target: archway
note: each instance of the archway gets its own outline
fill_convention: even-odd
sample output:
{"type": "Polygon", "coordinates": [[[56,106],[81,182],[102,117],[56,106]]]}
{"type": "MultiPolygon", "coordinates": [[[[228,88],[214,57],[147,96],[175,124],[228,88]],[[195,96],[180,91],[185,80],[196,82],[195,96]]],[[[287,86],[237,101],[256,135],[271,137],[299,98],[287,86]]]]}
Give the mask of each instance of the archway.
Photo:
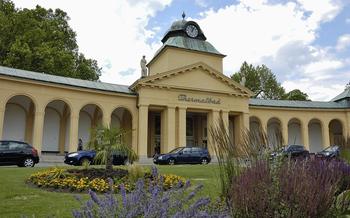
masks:
{"type": "Polygon", "coordinates": [[[123,138],[123,143],[131,147],[132,145],[132,116],[129,110],[123,107],[118,107],[112,112],[111,117],[111,127],[121,129],[125,131],[125,134],[123,138]]]}
{"type": "Polygon", "coordinates": [[[100,107],[94,104],[88,104],[81,109],[79,115],[79,122],[78,139],[82,139],[83,145],[84,145],[90,141],[90,137],[91,129],[92,129],[102,124],[102,115],[103,117],[102,111],[100,107]]]}
{"type": "Polygon", "coordinates": [[[299,119],[294,118],[290,120],[289,119],[288,126],[288,144],[295,144],[302,145],[301,127],[301,123],[299,119]]]}
{"type": "Polygon", "coordinates": [[[319,119],[311,119],[308,125],[309,142],[309,146],[310,152],[316,152],[321,151],[323,147],[322,144],[322,125],[319,119]]]}
{"type": "Polygon", "coordinates": [[[42,152],[57,153],[57,152],[62,153],[69,150],[68,149],[69,134],[70,124],[69,120],[70,116],[70,109],[67,103],[61,100],[54,100],[47,105],[45,109],[44,125],[43,132],[43,137],[42,152]]]}
{"type": "Polygon", "coordinates": [[[269,146],[276,148],[282,146],[283,140],[282,134],[281,131],[281,121],[277,118],[270,118],[267,124],[267,134],[269,146]]]}
{"type": "Polygon", "coordinates": [[[3,140],[13,140],[24,141],[28,143],[32,144],[33,133],[34,123],[35,110],[35,106],[32,99],[26,96],[22,95],[11,97],[6,104],[5,109],[3,127],[2,137],[3,140]]]}
{"type": "Polygon", "coordinates": [[[343,130],[343,126],[341,122],[339,120],[335,119],[333,120],[331,120],[329,124],[329,132],[330,144],[333,145],[343,145],[344,143],[343,130]]]}

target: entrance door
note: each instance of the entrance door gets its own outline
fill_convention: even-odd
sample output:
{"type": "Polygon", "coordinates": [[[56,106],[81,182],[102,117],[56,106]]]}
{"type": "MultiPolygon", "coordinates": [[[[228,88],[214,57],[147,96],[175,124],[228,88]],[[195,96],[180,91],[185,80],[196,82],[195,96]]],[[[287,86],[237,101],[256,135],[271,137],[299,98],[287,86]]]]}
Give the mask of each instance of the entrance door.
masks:
{"type": "Polygon", "coordinates": [[[194,145],[194,122],[193,117],[187,117],[186,120],[186,147],[193,147],[194,145]]]}

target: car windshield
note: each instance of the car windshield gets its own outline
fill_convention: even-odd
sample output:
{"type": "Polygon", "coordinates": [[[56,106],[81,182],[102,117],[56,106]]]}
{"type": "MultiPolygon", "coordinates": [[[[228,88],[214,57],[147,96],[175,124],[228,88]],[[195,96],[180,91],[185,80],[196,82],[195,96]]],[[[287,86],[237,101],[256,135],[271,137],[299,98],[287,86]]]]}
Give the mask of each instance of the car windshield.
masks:
{"type": "Polygon", "coordinates": [[[331,146],[327,148],[323,151],[330,152],[337,150],[337,147],[335,146],[331,146]]]}
{"type": "Polygon", "coordinates": [[[176,148],[171,151],[168,153],[177,153],[183,149],[184,148],[176,148]]]}

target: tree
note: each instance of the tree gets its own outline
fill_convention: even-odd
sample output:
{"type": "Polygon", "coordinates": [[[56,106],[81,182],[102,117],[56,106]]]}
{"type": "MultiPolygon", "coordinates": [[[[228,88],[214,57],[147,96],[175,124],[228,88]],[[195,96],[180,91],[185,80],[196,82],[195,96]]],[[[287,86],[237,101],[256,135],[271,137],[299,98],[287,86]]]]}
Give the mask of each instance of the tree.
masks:
{"type": "Polygon", "coordinates": [[[96,152],[95,160],[101,163],[106,165],[106,170],[113,170],[113,154],[117,153],[120,154],[125,154],[128,158],[128,162],[132,162],[138,159],[136,154],[133,149],[124,143],[124,136],[129,133],[122,129],[105,127],[100,126],[92,129],[91,133],[91,140],[88,144],[88,149],[94,149],[96,152]]]}
{"type": "Polygon", "coordinates": [[[0,65],[16,68],[63,76],[95,81],[99,79],[101,72],[96,60],[85,58],[83,54],[78,52],[78,46],[76,42],[76,34],[71,28],[68,23],[69,18],[65,12],[59,9],[54,10],[50,9],[46,9],[38,6],[34,9],[16,9],[14,3],[9,0],[0,0],[0,65]]]}
{"type": "Polygon", "coordinates": [[[310,99],[309,99],[307,94],[303,92],[298,89],[295,89],[291,91],[284,95],[283,99],[288,100],[306,101],[310,101],[310,99]]]}
{"type": "Polygon", "coordinates": [[[241,67],[239,71],[230,77],[237,82],[241,82],[243,75],[245,76],[246,80],[245,86],[249,89],[255,93],[255,98],[270,99],[282,99],[285,94],[285,91],[281,84],[277,82],[276,76],[272,72],[269,68],[264,65],[254,67],[253,65],[244,62],[241,67]]]}

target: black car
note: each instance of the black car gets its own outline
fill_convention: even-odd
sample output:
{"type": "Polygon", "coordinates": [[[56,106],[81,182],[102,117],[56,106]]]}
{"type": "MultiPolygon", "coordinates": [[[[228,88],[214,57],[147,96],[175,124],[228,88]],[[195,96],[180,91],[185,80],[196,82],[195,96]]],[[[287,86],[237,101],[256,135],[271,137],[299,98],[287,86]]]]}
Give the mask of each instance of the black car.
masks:
{"type": "MultiPolygon", "coordinates": [[[[81,150],[83,151],[72,152],[65,155],[65,158],[64,163],[71,165],[80,166],[78,165],[83,165],[84,163],[89,164],[95,164],[94,159],[96,155],[96,152],[92,150],[81,150]]],[[[128,156],[121,153],[116,153],[114,154],[113,155],[113,165],[124,165],[128,163],[128,156]]]]}
{"type": "Polygon", "coordinates": [[[168,164],[172,165],[177,164],[208,164],[211,160],[210,154],[209,153],[207,149],[198,147],[179,147],[175,149],[166,154],[161,154],[154,157],[153,162],[156,164],[168,164]]]}
{"type": "Polygon", "coordinates": [[[320,152],[317,153],[317,157],[330,159],[331,158],[335,158],[339,157],[340,153],[340,149],[339,146],[333,145],[334,146],[330,146],[320,152]]]}
{"type": "Polygon", "coordinates": [[[39,158],[38,153],[36,149],[30,145],[24,142],[8,140],[4,140],[0,141],[0,165],[16,165],[20,167],[34,167],[35,164],[39,163],[39,158]]]}
{"type": "Polygon", "coordinates": [[[306,148],[302,145],[289,145],[285,147],[278,152],[274,152],[271,154],[271,158],[275,158],[279,156],[295,158],[301,157],[304,158],[309,157],[309,151],[305,149],[306,148]]]}

